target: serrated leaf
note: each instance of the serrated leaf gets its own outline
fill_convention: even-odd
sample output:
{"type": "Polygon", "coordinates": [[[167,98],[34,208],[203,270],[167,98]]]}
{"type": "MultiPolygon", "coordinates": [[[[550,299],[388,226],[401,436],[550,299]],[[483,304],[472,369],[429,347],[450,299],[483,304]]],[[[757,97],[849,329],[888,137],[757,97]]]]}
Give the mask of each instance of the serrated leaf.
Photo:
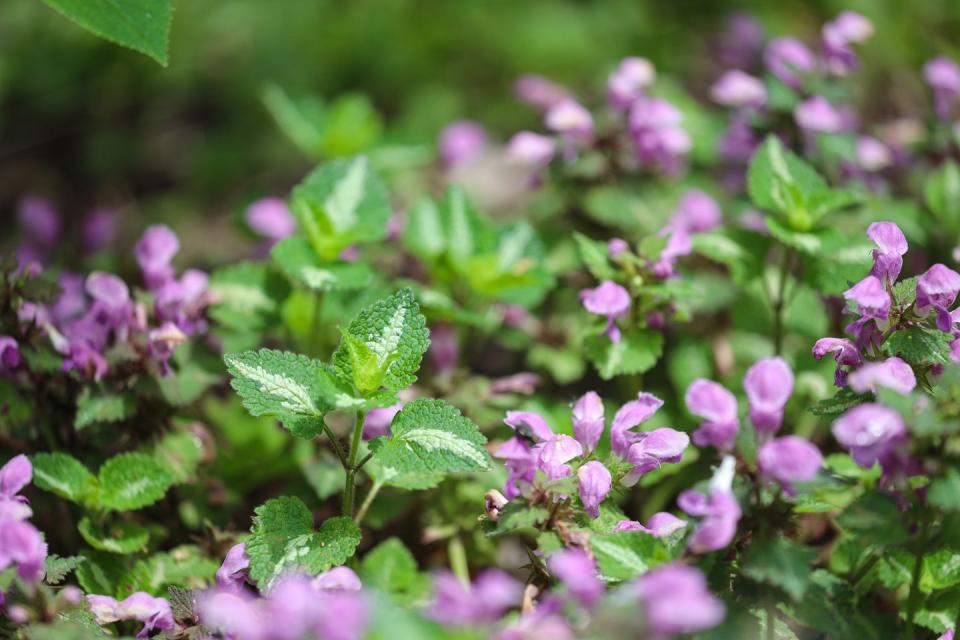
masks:
{"type": "Polygon", "coordinates": [[[924,593],[928,593],[953,587],[960,584],[960,553],[945,549],[939,549],[926,554],[923,559],[920,588],[924,593]]]}
{"type": "Polygon", "coordinates": [[[374,277],[374,273],[368,265],[362,262],[326,261],[319,258],[304,236],[296,235],[285,239],[276,244],[271,251],[271,256],[289,276],[309,289],[316,291],[345,290],[359,289],[367,287],[374,277]]]}
{"type": "Polygon", "coordinates": [[[99,506],[107,510],[124,511],[140,509],[162,499],[175,480],[154,456],[143,453],[126,453],[112,457],[99,468],[98,477],[100,489],[98,499],[99,506]]]}
{"type": "Polygon", "coordinates": [[[475,256],[491,253],[495,245],[495,234],[491,225],[475,208],[464,190],[456,184],[448,188],[440,205],[440,212],[444,225],[446,240],[447,255],[452,263],[462,265],[475,256]]]}
{"type": "Polygon", "coordinates": [[[816,404],[809,406],[809,411],[815,415],[827,417],[835,417],[840,415],[849,409],[871,399],[870,394],[857,394],[846,387],[839,390],[833,397],[820,400],[816,404]]]}
{"type": "Polygon", "coordinates": [[[903,516],[894,499],[889,496],[876,492],[868,492],[856,499],[837,519],[838,525],[844,530],[854,534],[864,543],[887,547],[895,546],[909,539],[903,516]]]}
{"type": "Polygon", "coordinates": [[[80,556],[85,560],[76,567],[76,575],[78,582],[87,594],[93,594],[113,596],[117,596],[117,588],[127,569],[122,556],[114,554],[90,550],[84,550],[80,556]]]}
{"type": "Polygon", "coordinates": [[[250,559],[249,575],[265,593],[284,572],[299,570],[314,574],[342,564],[352,555],[360,541],[360,531],[350,518],[340,517],[327,519],[318,531],[313,530],[311,512],[299,498],[285,496],[268,501],[256,509],[250,537],[246,543],[246,551],[250,559]]]}
{"type": "Polygon", "coordinates": [[[739,230],[726,229],[692,235],[691,240],[693,250],[710,259],[725,265],[729,268],[731,277],[738,283],[743,283],[762,275],[769,240],[757,234],[739,230]]]}
{"type": "Polygon", "coordinates": [[[209,290],[215,301],[209,309],[210,316],[221,325],[239,331],[265,331],[277,325],[279,321],[281,303],[289,295],[290,287],[288,280],[275,270],[268,268],[267,263],[242,263],[216,270],[211,276],[209,290]]]}
{"type": "Polygon", "coordinates": [[[395,417],[391,425],[391,436],[372,440],[370,446],[383,471],[383,478],[389,482],[393,477],[409,474],[436,474],[487,470],[491,468],[489,455],[483,446],[487,441],[474,423],[462,415],[458,409],[440,400],[420,398],[406,405],[395,417]]]}
{"type": "Polygon", "coordinates": [[[740,567],[743,574],[757,581],[781,588],[795,601],[801,600],[807,588],[812,571],[811,566],[816,557],[816,550],[799,545],[784,537],[778,537],[768,540],[759,542],[751,547],[743,554],[740,567]]]}
{"type": "Polygon", "coordinates": [[[682,551],[682,546],[678,544],[671,545],[664,539],[640,532],[622,532],[607,534],[595,534],[590,536],[590,547],[596,560],[599,572],[605,580],[614,582],[630,580],[661,564],[671,561],[682,551]]]}
{"type": "Polygon", "coordinates": [[[93,34],[110,41],[138,51],[147,55],[165,67],[168,61],[168,37],[173,14],[173,0],[125,0],[121,3],[111,0],[42,0],[48,5],[93,34]]]}
{"type": "Polygon", "coordinates": [[[318,167],[293,190],[291,208],[317,254],[327,261],[332,261],[345,249],[353,244],[374,242],[386,237],[386,225],[391,214],[390,204],[386,188],[373,171],[366,157],[359,156],[326,163],[318,167]]]}
{"type": "Polygon", "coordinates": [[[590,336],[584,342],[585,355],[592,362],[603,379],[608,380],[616,376],[642,373],[652,368],[657,362],[662,354],[663,342],[663,335],[656,331],[635,329],[623,333],[620,342],[612,342],[608,337],[601,335],[590,336]]]}
{"type": "Polygon", "coordinates": [[[400,602],[409,602],[418,597],[426,595],[429,588],[429,582],[426,577],[419,573],[416,561],[411,553],[398,538],[392,536],[367,553],[360,564],[359,576],[363,585],[367,588],[375,589],[392,596],[400,602]]]}
{"type": "Polygon", "coordinates": [[[358,388],[370,387],[371,377],[376,378],[380,375],[366,371],[368,362],[379,367],[383,377],[376,384],[392,391],[399,391],[413,384],[422,358],[430,343],[425,319],[410,289],[402,289],[397,293],[362,310],[343,331],[344,339],[333,356],[333,365],[339,378],[346,381],[353,381],[358,388]],[[355,370],[355,363],[363,363],[363,371],[355,370]]]}
{"type": "Polygon", "coordinates": [[[322,431],[322,419],[330,407],[323,401],[318,379],[321,373],[326,371],[326,364],[302,355],[266,349],[224,355],[228,370],[232,376],[231,385],[240,396],[244,407],[254,416],[270,415],[279,418],[287,429],[299,437],[312,438],[322,431]]]}
{"type": "Polygon", "coordinates": [[[934,478],[930,485],[927,495],[927,499],[930,505],[948,511],[960,512],[960,471],[955,468],[948,468],[944,474],[938,477],[934,478]]]}
{"type": "Polygon", "coordinates": [[[88,387],[77,397],[77,410],[74,425],[75,429],[79,431],[92,424],[107,422],[116,422],[131,417],[135,412],[136,406],[133,398],[124,394],[116,394],[103,391],[95,391],[88,387]]]}
{"type": "Polygon", "coordinates": [[[895,331],[884,341],[883,346],[887,353],[892,356],[898,356],[910,364],[920,365],[946,364],[950,362],[950,344],[954,339],[952,334],[929,328],[917,326],[913,326],[895,331]]]}
{"type": "Polygon", "coordinates": [[[44,562],[44,568],[45,572],[44,581],[49,585],[58,585],[85,560],[82,556],[74,556],[62,557],[56,554],[52,554],[47,556],[44,562]]]}
{"type": "Polygon", "coordinates": [[[507,503],[501,511],[494,534],[500,535],[517,531],[523,529],[536,530],[540,524],[547,521],[550,516],[550,511],[546,507],[538,506],[531,506],[520,500],[514,500],[507,503]]]}
{"type": "Polygon", "coordinates": [[[204,556],[198,547],[191,545],[183,545],[166,552],[153,553],[148,557],[137,561],[121,580],[118,586],[118,593],[121,598],[138,591],[144,591],[153,595],[164,595],[169,585],[181,585],[192,588],[204,588],[212,582],[216,571],[220,565],[219,561],[204,556]]]}
{"type": "Polygon", "coordinates": [[[600,280],[614,279],[616,273],[609,261],[607,246],[603,243],[589,238],[576,231],[573,236],[576,243],[581,262],[594,277],[600,280]]]}
{"type": "Polygon", "coordinates": [[[176,483],[185,483],[194,475],[203,455],[203,446],[199,438],[191,432],[181,429],[166,434],[153,448],[153,455],[157,460],[169,473],[176,483]]]}
{"type": "Polygon", "coordinates": [[[93,499],[97,491],[98,485],[97,478],[79,461],[68,454],[57,452],[53,453],[41,453],[31,456],[31,462],[33,466],[33,481],[40,488],[72,501],[80,503],[88,502],[93,499]]]}
{"type": "Polygon", "coordinates": [[[78,525],[78,531],[86,542],[95,549],[116,554],[130,554],[144,549],[149,539],[149,532],[142,526],[127,522],[118,522],[110,523],[102,527],[95,524],[87,517],[83,517],[78,525]]]}
{"type": "Polygon", "coordinates": [[[790,228],[800,231],[808,230],[815,221],[811,211],[806,210],[806,201],[816,195],[827,191],[826,182],[814,169],[798,156],[784,147],[778,138],[771,134],[758,149],[751,160],[747,176],[747,188],[751,199],[756,206],[765,210],[785,215],[790,222],[790,228]]]}

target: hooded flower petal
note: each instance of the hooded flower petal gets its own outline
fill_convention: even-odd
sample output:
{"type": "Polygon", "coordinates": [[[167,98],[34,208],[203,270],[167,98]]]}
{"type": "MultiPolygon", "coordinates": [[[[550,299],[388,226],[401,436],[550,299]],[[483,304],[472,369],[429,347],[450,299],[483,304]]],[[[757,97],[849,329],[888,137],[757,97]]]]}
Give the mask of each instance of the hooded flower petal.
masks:
{"type": "Polygon", "coordinates": [[[591,289],[583,289],[580,293],[580,299],[585,309],[589,312],[597,315],[606,316],[608,321],[605,332],[613,342],[618,342],[620,338],[620,333],[615,324],[616,319],[626,314],[629,310],[631,302],[630,296],[626,289],[617,283],[608,280],[601,283],[598,287],[591,289]]]}
{"type": "Polygon", "coordinates": [[[652,63],[647,59],[638,57],[628,57],[621,61],[617,69],[609,76],[607,84],[607,94],[608,102],[612,108],[621,111],[628,109],[635,101],[644,95],[644,90],[652,84],[656,75],[655,69],[652,63]]]}
{"type": "Polygon", "coordinates": [[[873,403],[864,403],[849,410],[834,422],[832,429],[833,435],[842,446],[848,449],[856,462],[864,468],[868,468],[878,461],[883,465],[888,461],[890,455],[906,437],[906,428],[902,418],[898,412],[882,405],[873,403]]]}
{"type": "Polygon", "coordinates": [[[873,275],[869,275],[845,292],[842,296],[847,300],[855,302],[861,315],[867,318],[873,318],[886,319],[892,302],[890,296],[879,279],[873,275]]]}
{"type": "Polygon", "coordinates": [[[761,80],[738,69],[734,69],[725,72],[711,88],[711,98],[718,104],[728,107],[761,107],[766,102],[767,96],[766,88],[761,80]]]}
{"type": "Polygon", "coordinates": [[[512,411],[508,411],[504,423],[514,429],[519,436],[526,438],[535,442],[544,442],[552,439],[555,435],[543,417],[533,412],[512,411]]]}
{"type": "Polygon", "coordinates": [[[892,357],[880,362],[868,362],[848,375],[848,384],[857,393],[876,392],[878,387],[886,387],[905,395],[910,393],[916,386],[916,378],[913,370],[909,364],[897,357],[892,357]]]}
{"type": "Polygon", "coordinates": [[[779,357],[758,360],[746,373],[743,384],[749,402],[751,421],[759,433],[769,434],[778,431],[782,423],[784,408],[792,393],[794,381],[793,373],[786,361],[779,357]]]}
{"type": "Polygon", "coordinates": [[[685,395],[685,400],[688,410],[695,415],[705,420],[693,435],[693,439],[697,446],[713,446],[719,449],[730,449],[739,427],[737,403],[735,396],[721,384],[705,379],[696,379],[688,388],[685,395]]]}
{"type": "Polygon", "coordinates": [[[225,589],[236,591],[242,589],[245,584],[250,560],[245,551],[245,544],[241,543],[235,545],[228,551],[222,564],[216,573],[216,581],[218,586],[225,589]]]}
{"type": "Polygon", "coordinates": [[[580,443],[572,437],[562,434],[556,436],[541,446],[539,456],[539,466],[551,481],[570,475],[572,470],[566,463],[583,454],[583,449],[580,443]]]}
{"type": "Polygon", "coordinates": [[[165,225],[153,225],[148,228],[135,246],[134,251],[137,261],[143,273],[147,286],[152,289],[160,286],[173,277],[174,273],[171,263],[174,257],[179,250],[179,242],[175,233],[165,225]]]}
{"type": "Polygon", "coordinates": [[[679,462],[685,449],[689,446],[690,439],[687,434],[670,428],[659,428],[649,432],[636,434],[640,439],[630,446],[625,459],[635,467],[623,478],[622,483],[626,486],[631,486],[637,482],[641,476],[657,468],[664,462],[671,463],[679,462]]]}
{"type": "Polygon", "coordinates": [[[659,512],[652,515],[645,526],[636,521],[624,520],[617,523],[614,528],[614,532],[643,532],[656,537],[663,537],[668,536],[686,526],[687,522],[667,512],[659,512]]]}
{"type": "Polygon", "coordinates": [[[441,132],[439,142],[439,153],[442,164],[448,169],[469,163],[484,153],[487,145],[487,135],[485,130],[479,123],[468,120],[461,120],[449,124],[441,132]]]}
{"type": "Polygon", "coordinates": [[[20,492],[32,479],[32,465],[26,455],[20,454],[10,459],[0,470],[0,498],[11,498],[20,492]]]}
{"type": "Polygon", "coordinates": [[[596,460],[585,463],[578,469],[579,491],[580,497],[586,511],[591,517],[595,518],[599,517],[599,506],[610,491],[612,484],[611,474],[603,464],[596,460]]]}
{"type": "Polygon", "coordinates": [[[571,548],[562,550],[551,555],[547,563],[549,571],[559,580],[563,583],[567,590],[579,603],[588,608],[594,606],[605,591],[605,585],[598,575],[593,559],[583,549],[571,548]]]}
{"type": "MultiPolygon", "coordinates": [[[[278,241],[292,235],[296,230],[296,220],[283,199],[274,197],[266,197],[253,202],[246,211],[246,222],[255,233],[269,240],[278,241]]],[[[174,250],[167,261],[156,260],[161,266],[153,269],[161,269],[169,263],[176,251],[174,250]]],[[[169,250],[169,237],[167,237],[167,250],[169,250]]]]}
{"type": "Polygon", "coordinates": [[[941,264],[935,264],[918,279],[916,287],[916,309],[918,314],[925,315],[932,307],[937,313],[937,325],[940,330],[947,332],[952,330],[952,321],[948,309],[955,301],[960,289],[960,274],[941,264]]]}
{"type": "Polygon", "coordinates": [[[895,282],[902,268],[903,261],[902,256],[908,252],[908,243],[903,233],[894,222],[874,222],[867,228],[867,236],[879,247],[872,252],[874,264],[872,275],[879,279],[890,283],[895,282]]]}
{"type": "Polygon", "coordinates": [[[652,635],[658,638],[698,632],[715,626],[723,620],[726,611],[723,603],[708,591],[705,577],[698,569],[678,563],[658,567],[648,572],[636,580],[633,585],[644,611],[644,620],[652,635]]]}
{"type": "Polygon", "coordinates": [[[622,406],[615,415],[611,428],[611,446],[613,453],[621,457],[625,458],[632,443],[637,442],[644,436],[630,430],[643,423],[655,414],[663,404],[662,400],[651,394],[644,392],[639,392],[637,400],[629,402],[622,406]]]}
{"type": "Polygon", "coordinates": [[[788,493],[792,493],[792,484],[796,482],[808,482],[815,477],[822,465],[822,456],[818,448],[806,439],[796,436],[783,436],[770,441],[761,446],[758,452],[758,465],[762,474],[781,483],[788,493]]]}
{"type": "Polygon", "coordinates": [[[590,391],[583,395],[575,404],[572,411],[573,431],[576,438],[583,446],[584,450],[589,453],[595,448],[601,437],[605,426],[604,406],[601,398],[596,392],[590,391]]]}

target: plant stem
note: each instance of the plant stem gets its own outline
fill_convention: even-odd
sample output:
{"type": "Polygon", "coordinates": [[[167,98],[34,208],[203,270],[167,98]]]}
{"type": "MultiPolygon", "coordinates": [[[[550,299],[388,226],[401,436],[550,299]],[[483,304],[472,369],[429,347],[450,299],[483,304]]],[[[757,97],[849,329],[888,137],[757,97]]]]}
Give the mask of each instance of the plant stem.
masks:
{"type": "Polygon", "coordinates": [[[780,269],[776,295],[771,301],[773,312],[773,338],[775,355],[779,355],[782,353],[784,333],[783,326],[783,313],[786,301],[785,294],[790,265],[792,260],[792,251],[788,247],[784,247],[783,256],[780,269]]]}
{"type": "Polygon", "coordinates": [[[356,485],[357,459],[359,454],[362,437],[365,414],[361,414],[356,417],[347,462],[345,469],[345,487],[343,496],[342,511],[344,517],[352,517],[353,513],[356,485]]]}
{"type": "Polygon", "coordinates": [[[880,553],[873,551],[870,556],[856,571],[850,578],[850,583],[855,586],[863,579],[882,557],[880,553]]]}
{"type": "Polygon", "coordinates": [[[766,640],[776,640],[776,605],[772,602],[768,602],[766,606],[766,640]]]}
{"type": "Polygon", "coordinates": [[[449,539],[448,546],[448,556],[451,569],[464,585],[470,585],[470,580],[469,571],[465,549],[459,534],[456,534],[449,539]]]}
{"type": "Polygon", "coordinates": [[[921,517],[920,530],[916,555],[913,569],[907,605],[907,619],[906,640],[913,640],[915,636],[914,618],[921,596],[919,585],[922,573],[923,561],[926,549],[926,544],[928,520],[925,514],[921,517]]]}
{"type": "Polygon", "coordinates": [[[347,457],[331,429],[326,425],[322,417],[318,419],[321,421],[322,430],[327,437],[333,450],[345,470],[348,466],[348,462],[347,457]]]}
{"type": "Polygon", "coordinates": [[[376,480],[368,492],[354,517],[355,523],[359,525],[362,521],[376,496],[379,492],[383,485],[383,480],[376,480]]]}

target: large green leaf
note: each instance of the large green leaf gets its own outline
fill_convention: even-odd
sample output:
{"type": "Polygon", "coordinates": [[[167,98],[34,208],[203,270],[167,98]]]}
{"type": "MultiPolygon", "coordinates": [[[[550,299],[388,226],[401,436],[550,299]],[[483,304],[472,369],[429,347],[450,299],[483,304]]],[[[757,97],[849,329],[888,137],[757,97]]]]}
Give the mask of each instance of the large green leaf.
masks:
{"type": "Polygon", "coordinates": [[[97,479],[82,463],[68,454],[56,452],[54,453],[41,453],[31,456],[31,462],[33,466],[33,480],[38,487],[72,501],[80,503],[88,503],[96,500],[97,484],[97,479]]]}
{"type": "Polygon", "coordinates": [[[97,474],[100,487],[98,505],[108,510],[124,511],[140,509],[161,500],[175,480],[163,465],[155,457],[144,453],[125,453],[113,457],[103,464],[97,474]]]}
{"type": "Polygon", "coordinates": [[[48,5],[89,31],[102,38],[144,53],[166,67],[168,60],[168,37],[173,14],[173,0],[42,0],[48,5]]]}
{"type": "Polygon", "coordinates": [[[759,542],[751,547],[744,553],[741,563],[741,570],[743,574],[757,581],[769,584],[783,589],[793,600],[798,601],[802,598],[807,588],[812,571],[811,566],[816,557],[816,550],[798,545],[783,536],[759,542]]]}
{"type": "Polygon", "coordinates": [[[611,581],[627,581],[645,573],[656,566],[672,560],[682,551],[682,546],[671,540],[656,537],[640,532],[621,532],[608,534],[595,534],[590,537],[590,547],[596,559],[598,570],[605,579],[611,581]]]}
{"type": "Polygon", "coordinates": [[[98,525],[92,522],[90,518],[85,517],[78,523],[78,530],[85,541],[93,548],[102,551],[118,554],[131,554],[144,549],[149,539],[149,531],[138,524],[120,521],[103,525],[98,525]]]}
{"type": "Polygon", "coordinates": [[[608,380],[616,376],[642,373],[652,368],[661,357],[663,346],[663,335],[657,331],[638,329],[624,332],[619,342],[612,342],[606,335],[596,335],[588,337],[584,342],[585,355],[592,362],[603,379],[608,380]]]}
{"type": "Polygon", "coordinates": [[[375,276],[373,270],[363,262],[325,261],[319,258],[305,237],[297,235],[283,240],[273,247],[271,254],[273,258],[290,277],[312,290],[319,291],[360,289],[366,287],[375,276]]]}

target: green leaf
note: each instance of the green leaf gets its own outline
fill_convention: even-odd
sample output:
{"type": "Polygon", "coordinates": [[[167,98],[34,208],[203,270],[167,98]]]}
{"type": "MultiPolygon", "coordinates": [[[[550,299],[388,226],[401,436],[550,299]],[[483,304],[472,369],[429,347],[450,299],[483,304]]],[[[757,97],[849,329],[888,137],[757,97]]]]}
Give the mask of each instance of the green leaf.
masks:
{"type": "Polygon", "coordinates": [[[842,529],[854,534],[864,543],[887,547],[895,546],[910,539],[905,525],[904,517],[893,498],[877,492],[868,492],[859,497],[838,517],[837,522],[842,529]]]}
{"type": "Polygon", "coordinates": [[[267,263],[241,263],[217,270],[211,275],[209,290],[215,301],[209,310],[210,316],[222,326],[239,331],[258,332],[267,331],[279,324],[281,303],[290,293],[290,284],[283,275],[268,267],[267,263]]]}
{"type": "Polygon", "coordinates": [[[744,283],[762,275],[768,240],[755,233],[739,230],[724,229],[705,233],[698,233],[691,236],[693,250],[700,254],[729,268],[731,277],[738,283],[744,283]]]}
{"type": "Polygon", "coordinates": [[[389,594],[401,602],[409,602],[426,594],[429,589],[429,581],[419,572],[415,558],[398,538],[392,536],[365,554],[360,566],[359,575],[364,586],[389,594]]]}
{"type": "Polygon", "coordinates": [[[576,231],[573,236],[576,243],[578,252],[582,263],[593,276],[600,280],[606,280],[615,278],[616,272],[611,265],[608,257],[609,253],[606,244],[589,238],[576,231]]]}
{"type": "Polygon", "coordinates": [[[149,536],[147,529],[135,523],[123,522],[108,523],[105,528],[94,524],[88,517],[83,517],[78,525],[78,531],[87,543],[95,549],[116,554],[130,554],[145,549],[149,536]]]}
{"type": "Polygon", "coordinates": [[[67,454],[58,453],[37,453],[30,458],[33,466],[33,481],[40,488],[53,493],[74,502],[83,503],[90,502],[94,497],[97,491],[98,485],[96,477],[78,460],[67,454]]]}
{"type": "Polygon", "coordinates": [[[199,548],[193,545],[183,545],[166,552],[158,552],[136,562],[120,581],[118,588],[118,597],[125,597],[137,591],[144,591],[153,595],[166,595],[167,587],[171,585],[185,585],[191,588],[202,588],[208,586],[213,580],[216,571],[220,565],[220,561],[205,557],[199,548]]]}
{"type": "Polygon", "coordinates": [[[290,277],[310,289],[316,291],[344,290],[361,289],[367,287],[373,279],[375,274],[369,266],[363,262],[325,261],[319,258],[305,237],[296,235],[285,239],[275,245],[271,251],[271,256],[290,277]]]}
{"type": "Polygon", "coordinates": [[[340,517],[327,519],[318,531],[313,530],[312,515],[306,505],[298,498],[286,496],[270,500],[256,508],[250,537],[246,543],[246,551],[250,559],[249,575],[265,593],[283,573],[293,570],[301,570],[313,575],[342,564],[353,554],[361,538],[360,531],[350,518],[340,517]]]}
{"type": "Polygon", "coordinates": [[[751,200],[759,208],[786,216],[789,228],[798,231],[808,231],[815,221],[812,211],[807,210],[807,201],[814,196],[827,191],[826,182],[813,168],[798,156],[784,147],[777,137],[770,135],[756,152],[750,162],[747,177],[747,187],[751,200]]]}
{"type": "Polygon", "coordinates": [[[950,588],[960,583],[960,553],[951,550],[941,549],[926,554],[923,559],[920,587],[924,593],[931,593],[935,591],[950,588]]]}
{"type": "Polygon", "coordinates": [[[74,425],[75,429],[79,431],[92,424],[107,422],[117,422],[130,417],[135,413],[136,407],[134,399],[128,395],[111,393],[100,390],[96,391],[88,387],[77,397],[77,410],[74,425]]]}
{"type": "Polygon", "coordinates": [[[934,173],[929,176],[923,186],[924,198],[928,208],[933,212],[937,219],[950,230],[956,230],[960,224],[960,165],[951,160],[945,163],[934,173]]]}
{"type": "Polygon", "coordinates": [[[781,588],[795,601],[801,600],[807,588],[812,571],[811,566],[817,555],[815,550],[799,545],[783,536],[760,542],[749,548],[741,558],[741,570],[743,574],[755,580],[781,588]]]}
{"type": "Polygon", "coordinates": [[[85,592],[89,594],[116,596],[119,584],[126,572],[126,568],[122,556],[114,554],[90,550],[84,550],[80,556],[85,560],[76,567],[76,575],[78,582],[85,592]]]}
{"type": "Polygon", "coordinates": [[[601,377],[607,380],[619,375],[639,374],[651,369],[657,362],[662,354],[663,344],[663,337],[661,333],[651,330],[635,329],[624,332],[620,341],[615,343],[604,335],[589,336],[584,342],[585,356],[592,361],[601,377]]]}
{"type": "Polygon", "coordinates": [[[681,544],[669,544],[666,539],[656,537],[640,532],[621,532],[608,534],[596,534],[590,536],[590,546],[596,559],[598,570],[604,579],[610,581],[624,581],[632,579],[659,565],[675,559],[683,549],[681,544]]]}
{"type": "Polygon", "coordinates": [[[168,37],[173,14],[173,0],[124,0],[120,2],[113,0],[42,0],[48,5],[93,34],[110,41],[146,54],[165,67],[168,61],[168,37]]]}
{"type": "Polygon", "coordinates": [[[100,489],[98,505],[108,510],[123,511],[139,509],[152,504],[161,499],[174,482],[173,478],[157,459],[145,453],[126,453],[112,457],[100,467],[98,474],[100,489]]]}
{"type": "Polygon", "coordinates": [[[82,556],[76,556],[62,557],[56,554],[52,554],[47,556],[44,563],[45,574],[44,581],[49,585],[58,585],[85,560],[82,556]]]}
{"type": "Polygon", "coordinates": [[[441,400],[420,398],[406,405],[395,417],[391,425],[391,436],[371,440],[370,447],[382,469],[382,478],[389,483],[393,478],[410,474],[432,476],[436,474],[487,470],[491,468],[489,455],[483,446],[487,441],[474,423],[462,415],[458,409],[441,400]]]}
{"type": "Polygon", "coordinates": [[[375,242],[386,237],[386,225],[391,214],[390,205],[386,187],[374,173],[366,157],[358,156],[352,158],[337,160],[320,166],[293,190],[291,207],[307,237],[318,255],[329,262],[336,259],[340,252],[353,244],[375,242]]]}
{"type": "Polygon", "coordinates": [[[153,455],[163,468],[167,470],[176,483],[184,483],[192,478],[203,456],[203,445],[198,437],[185,429],[180,429],[166,434],[153,448],[153,455]]]}
{"type": "Polygon", "coordinates": [[[440,206],[441,217],[444,224],[447,254],[451,262],[456,265],[466,265],[471,258],[493,252],[496,241],[494,230],[488,221],[481,216],[470,201],[465,191],[456,184],[447,189],[440,206]]]}
{"type": "Polygon", "coordinates": [[[391,391],[399,391],[413,384],[423,355],[430,344],[425,320],[410,288],[403,290],[364,309],[354,318],[343,332],[344,338],[333,356],[333,365],[340,379],[352,382],[362,390],[372,390],[370,385],[382,386],[391,391]]]}
{"type": "Polygon", "coordinates": [[[550,516],[550,511],[544,506],[531,506],[521,500],[514,500],[507,503],[501,511],[494,534],[499,535],[523,530],[536,531],[540,524],[547,521],[550,516]]]}
{"type": "Polygon", "coordinates": [[[890,356],[898,356],[910,364],[919,365],[949,364],[950,344],[954,339],[952,334],[925,327],[913,326],[896,331],[889,336],[883,344],[884,348],[890,356]]]}
{"type": "Polygon", "coordinates": [[[431,261],[443,255],[447,247],[445,225],[440,209],[434,201],[428,198],[423,198],[410,211],[408,220],[403,232],[403,240],[406,247],[419,257],[427,261],[431,261]]]}
{"type": "Polygon", "coordinates": [[[927,495],[927,499],[930,505],[947,511],[960,512],[960,470],[953,468],[949,468],[943,475],[936,478],[931,482],[927,495]]]}
{"type": "Polygon", "coordinates": [[[809,407],[809,411],[815,415],[827,417],[835,417],[840,415],[849,409],[868,401],[871,399],[870,394],[858,394],[846,387],[837,391],[833,397],[823,399],[814,404],[809,407]]]}
{"type": "Polygon", "coordinates": [[[322,362],[294,353],[263,349],[224,356],[228,371],[233,377],[231,385],[241,397],[244,407],[254,416],[270,415],[279,418],[294,435],[305,438],[312,438],[322,431],[322,419],[329,409],[322,397],[318,379],[319,375],[327,370],[322,362]]]}

